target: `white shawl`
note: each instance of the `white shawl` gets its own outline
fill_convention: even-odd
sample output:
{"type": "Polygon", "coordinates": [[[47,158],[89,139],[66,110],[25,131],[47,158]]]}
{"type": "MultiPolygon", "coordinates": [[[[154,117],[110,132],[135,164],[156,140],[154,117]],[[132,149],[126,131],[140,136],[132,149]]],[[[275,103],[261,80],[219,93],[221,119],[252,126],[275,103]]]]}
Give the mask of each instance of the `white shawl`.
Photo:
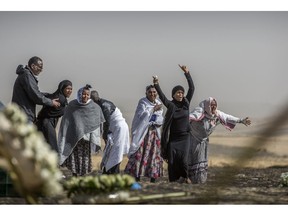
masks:
{"type": "Polygon", "coordinates": [[[209,98],[200,102],[199,106],[194,109],[190,114],[189,117],[190,121],[200,121],[205,117],[211,120],[210,122],[212,125],[214,121],[215,123],[211,126],[216,126],[216,120],[219,119],[221,124],[226,128],[226,129],[231,130],[235,127],[237,123],[240,123],[241,119],[225,113],[217,109],[216,112],[215,116],[211,114],[210,105],[212,100],[215,100],[217,104],[217,108],[218,106],[218,104],[215,98],[209,97],[209,98]]]}
{"type": "MultiPolygon", "coordinates": [[[[145,97],[139,100],[132,123],[132,126],[131,130],[132,134],[132,139],[129,151],[128,156],[129,157],[133,154],[139,149],[140,145],[148,131],[148,128],[153,124],[160,126],[163,124],[163,109],[157,111],[153,113],[153,109],[155,105],[160,104],[161,104],[160,100],[156,99],[155,104],[154,104],[145,97]],[[156,119],[157,120],[148,122],[151,118],[154,113],[156,115],[156,119]]],[[[157,127],[157,134],[160,139],[161,137],[161,127],[157,127]]]]}
{"type": "Polygon", "coordinates": [[[122,115],[121,111],[116,107],[115,111],[112,114],[110,120],[110,125],[109,129],[112,133],[108,135],[108,141],[106,144],[101,164],[104,166],[107,172],[110,169],[114,166],[120,163],[123,159],[123,155],[128,153],[130,143],[129,128],[125,120],[122,115]]]}

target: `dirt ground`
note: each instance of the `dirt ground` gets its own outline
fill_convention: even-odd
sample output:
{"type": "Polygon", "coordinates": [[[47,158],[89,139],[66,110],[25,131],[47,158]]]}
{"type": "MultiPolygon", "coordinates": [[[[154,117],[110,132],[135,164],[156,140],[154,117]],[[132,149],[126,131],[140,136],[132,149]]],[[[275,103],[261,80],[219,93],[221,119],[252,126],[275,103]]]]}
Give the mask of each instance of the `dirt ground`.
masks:
{"type": "MultiPolygon", "coordinates": [[[[288,204],[288,187],[280,187],[281,173],[288,172],[288,140],[287,129],[279,135],[273,136],[268,139],[258,138],[253,131],[239,131],[239,133],[229,134],[220,132],[210,137],[209,154],[209,168],[207,184],[197,185],[174,183],[169,183],[167,177],[167,171],[165,170],[164,177],[157,179],[156,183],[150,183],[148,178],[142,178],[140,184],[143,189],[136,191],[131,191],[129,200],[115,202],[117,203],[129,204],[133,203],[140,204],[288,204]]],[[[52,199],[42,199],[42,204],[72,204],[72,200],[64,196],[52,199]]],[[[26,204],[22,198],[0,197],[0,204],[26,204]]],[[[99,174],[99,167],[101,158],[101,154],[93,156],[94,174],[99,174]]],[[[121,164],[122,171],[128,161],[126,157],[121,164]]],[[[112,200],[110,204],[116,200],[112,200]]]]}

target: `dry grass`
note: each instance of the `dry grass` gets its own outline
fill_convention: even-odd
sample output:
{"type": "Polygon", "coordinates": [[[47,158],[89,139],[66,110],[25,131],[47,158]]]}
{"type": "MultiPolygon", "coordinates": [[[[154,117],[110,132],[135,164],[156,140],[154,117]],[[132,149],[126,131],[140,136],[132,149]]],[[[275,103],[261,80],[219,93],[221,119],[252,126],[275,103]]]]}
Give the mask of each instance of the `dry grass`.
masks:
{"type": "MultiPolygon", "coordinates": [[[[257,150],[255,156],[246,163],[244,167],[261,168],[265,168],[275,166],[288,166],[288,135],[277,136],[269,138],[266,145],[262,149],[257,149],[250,147],[252,142],[258,137],[254,136],[225,136],[223,133],[223,136],[218,136],[220,135],[210,137],[210,143],[208,149],[209,166],[221,167],[225,166],[230,165],[234,162],[238,155],[247,148],[251,148],[251,150],[257,150]]],[[[98,155],[93,155],[93,164],[94,170],[100,170],[100,165],[102,157],[102,153],[96,154],[98,155]]],[[[127,156],[125,155],[120,167],[123,171],[128,161],[127,156]]],[[[163,168],[167,168],[167,164],[165,163],[165,167],[163,168]]]]}
{"type": "Polygon", "coordinates": [[[210,137],[209,164],[211,166],[219,166],[228,165],[234,162],[238,155],[247,148],[251,148],[251,151],[256,150],[256,154],[245,164],[245,167],[264,168],[274,166],[288,166],[288,136],[269,137],[265,146],[260,148],[256,148],[251,145],[257,137],[210,137]]]}

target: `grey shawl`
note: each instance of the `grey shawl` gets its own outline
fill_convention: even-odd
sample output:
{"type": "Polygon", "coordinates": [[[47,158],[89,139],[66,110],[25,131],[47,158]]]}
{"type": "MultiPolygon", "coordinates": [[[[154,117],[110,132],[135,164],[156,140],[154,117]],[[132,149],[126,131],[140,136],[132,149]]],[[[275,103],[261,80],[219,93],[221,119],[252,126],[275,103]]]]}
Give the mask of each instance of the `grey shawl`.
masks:
{"type": "Polygon", "coordinates": [[[80,139],[84,137],[84,135],[88,134],[92,137],[95,136],[91,133],[95,133],[100,126],[105,120],[101,109],[99,105],[90,100],[87,104],[81,104],[75,99],[69,103],[62,118],[59,130],[58,137],[58,143],[60,162],[60,166],[67,159],[80,139]]]}

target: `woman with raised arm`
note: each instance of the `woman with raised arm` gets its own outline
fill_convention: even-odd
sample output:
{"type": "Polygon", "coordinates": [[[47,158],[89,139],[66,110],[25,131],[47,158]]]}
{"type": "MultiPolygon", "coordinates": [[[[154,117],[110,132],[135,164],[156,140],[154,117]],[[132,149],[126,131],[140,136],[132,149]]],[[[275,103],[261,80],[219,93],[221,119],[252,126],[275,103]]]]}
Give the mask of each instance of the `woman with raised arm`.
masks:
{"type": "Polygon", "coordinates": [[[189,165],[188,176],[193,184],[205,183],[207,179],[208,161],[208,156],[207,151],[208,149],[209,137],[215,129],[217,125],[221,124],[229,130],[231,130],[235,127],[237,123],[241,123],[247,126],[251,124],[251,120],[247,117],[242,119],[225,113],[217,109],[218,105],[215,98],[209,97],[209,98],[200,102],[199,106],[194,109],[190,114],[191,136],[191,142],[189,156],[189,165]]]}
{"type": "Polygon", "coordinates": [[[154,86],[158,93],[160,99],[167,109],[165,116],[161,138],[161,154],[163,158],[167,161],[168,165],[168,174],[170,182],[178,181],[181,183],[185,182],[189,184],[188,171],[188,157],[190,141],[190,133],[189,114],[189,110],[190,102],[194,93],[194,84],[191,76],[189,71],[186,66],[179,65],[183,72],[187,80],[189,88],[185,98],[184,94],[186,90],[180,85],[175,86],[172,90],[172,100],[168,100],[162,91],[159,84],[158,77],[154,75],[153,80],[154,86]]]}

